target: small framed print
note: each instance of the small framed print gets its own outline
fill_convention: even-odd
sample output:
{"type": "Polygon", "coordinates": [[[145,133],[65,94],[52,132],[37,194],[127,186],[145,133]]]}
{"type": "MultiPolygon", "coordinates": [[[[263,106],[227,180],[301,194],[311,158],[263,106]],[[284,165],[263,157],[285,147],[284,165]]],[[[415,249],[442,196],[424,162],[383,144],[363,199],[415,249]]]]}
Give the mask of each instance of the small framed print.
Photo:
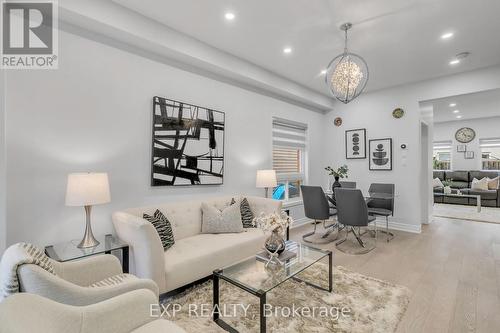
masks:
{"type": "Polygon", "coordinates": [[[466,152],[466,145],[457,145],[457,152],[466,152]]]}
{"type": "Polygon", "coordinates": [[[465,159],[474,159],[474,151],[466,151],[465,154],[465,159]]]}
{"type": "Polygon", "coordinates": [[[345,131],[345,137],[346,159],[366,159],[366,129],[355,129],[353,130],[349,130],[345,131]]]}
{"type": "Polygon", "coordinates": [[[392,170],[392,138],[386,138],[384,139],[379,139],[369,140],[369,170],[376,171],[388,171],[392,170]]]}

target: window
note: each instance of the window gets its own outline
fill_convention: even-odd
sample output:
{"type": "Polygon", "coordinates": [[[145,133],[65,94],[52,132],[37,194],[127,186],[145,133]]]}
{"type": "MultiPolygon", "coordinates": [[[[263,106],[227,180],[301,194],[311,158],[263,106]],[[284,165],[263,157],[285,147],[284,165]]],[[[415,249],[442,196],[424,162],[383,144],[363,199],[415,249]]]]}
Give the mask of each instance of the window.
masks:
{"type": "Polygon", "coordinates": [[[434,141],[433,144],[433,170],[451,170],[451,155],[452,141],[434,141]]]}
{"type": "Polygon", "coordinates": [[[500,138],[491,138],[489,139],[479,139],[480,144],[482,161],[482,170],[500,170],[500,138]]]}
{"type": "Polygon", "coordinates": [[[307,126],[303,124],[293,122],[280,119],[273,119],[273,128],[272,132],[273,142],[273,167],[277,175],[278,185],[273,191],[273,199],[282,200],[287,200],[296,198],[300,198],[300,185],[304,184],[305,176],[306,154],[306,136],[307,126]]]}

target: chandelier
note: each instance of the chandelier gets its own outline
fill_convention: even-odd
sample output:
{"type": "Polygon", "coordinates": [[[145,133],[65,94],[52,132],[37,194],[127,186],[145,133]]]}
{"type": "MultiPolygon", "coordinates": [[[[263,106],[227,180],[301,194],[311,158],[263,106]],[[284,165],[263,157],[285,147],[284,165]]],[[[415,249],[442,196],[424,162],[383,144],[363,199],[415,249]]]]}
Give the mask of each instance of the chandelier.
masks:
{"type": "Polygon", "coordinates": [[[328,65],[325,79],[326,83],[334,97],[340,101],[346,104],[348,103],[360,95],[364,89],[367,83],[369,74],[367,65],[363,58],[353,53],[349,52],[347,47],[348,35],[348,30],[352,27],[352,23],[346,23],[339,28],[345,32],[345,45],[344,52],[333,59],[328,65]]]}

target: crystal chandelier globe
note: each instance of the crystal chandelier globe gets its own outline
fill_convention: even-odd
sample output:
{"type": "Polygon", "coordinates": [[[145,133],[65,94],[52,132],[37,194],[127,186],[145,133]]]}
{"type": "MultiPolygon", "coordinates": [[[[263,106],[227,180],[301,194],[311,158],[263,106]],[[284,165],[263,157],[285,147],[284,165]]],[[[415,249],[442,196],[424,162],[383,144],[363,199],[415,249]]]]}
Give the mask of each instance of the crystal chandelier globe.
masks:
{"type": "Polygon", "coordinates": [[[348,30],[352,27],[352,23],[346,23],[340,27],[345,33],[345,45],[344,52],[333,59],[328,65],[325,79],[326,83],[332,94],[336,99],[346,104],[358,97],[363,91],[368,81],[369,73],[367,64],[363,58],[355,54],[348,51],[347,44],[348,39],[347,34],[348,30]]]}

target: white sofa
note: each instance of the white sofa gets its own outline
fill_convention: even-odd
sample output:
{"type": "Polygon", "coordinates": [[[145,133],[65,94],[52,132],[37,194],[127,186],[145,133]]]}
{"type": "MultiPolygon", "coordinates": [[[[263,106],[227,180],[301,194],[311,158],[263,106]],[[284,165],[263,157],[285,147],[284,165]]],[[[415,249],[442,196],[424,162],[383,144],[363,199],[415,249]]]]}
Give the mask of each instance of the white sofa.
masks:
{"type": "MultiPolygon", "coordinates": [[[[113,222],[117,235],[123,240],[129,243],[131,254],[130,271],[139,277],[153,279],[157,284],[161,294],[168,292],[208,276],[212,274],[213,270],[232,264],[257,253],[264,243],[265,235],[260,229],[250,228],[241,233],[213,234],[201,234],[201,227],[202,216],[201,203],[206,202],[222,209],[229,204],[232,198],[238,196],[230,196],[182,202],[175,202],[145,207],[127,209],[113,214],[113,222]],[[152,224],[142,218],[144,213],[152,215],[156,209],[162,211],[172,224],[175,243],[170,249],[164,251],[159,237],[152,224]]],[[[279,201],[257,197],[247,197],[253,214],[280,212],[283,204],[279,201]]]]}

